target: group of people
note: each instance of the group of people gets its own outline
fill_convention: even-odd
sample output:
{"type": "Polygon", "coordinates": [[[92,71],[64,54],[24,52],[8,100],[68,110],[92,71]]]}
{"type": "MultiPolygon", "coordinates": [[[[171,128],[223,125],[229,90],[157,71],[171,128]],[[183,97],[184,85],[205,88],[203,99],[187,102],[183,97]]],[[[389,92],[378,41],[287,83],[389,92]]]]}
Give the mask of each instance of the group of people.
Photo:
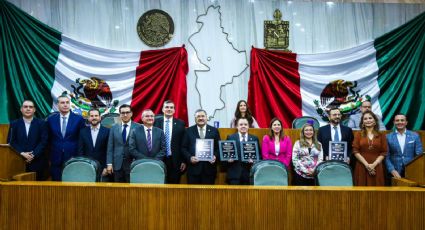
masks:
{"type": "MultiPolygon", "coordinates": [[[[50,168],[51,180],[60,181],[63,164],[74,156],[86,156],[97,160],[102,168],[101,175],[102,181],[129,182],[130,166],[134,160],[145,159],[154,159],[163,161],[167,168],[166,183],[180,183],[181,175],[187,171],[187,183],[192,184],[214,184],[216,179],[220,136],[217,128],[209,125],[206,110],[199,109],[194,113],[195,125],[186,128],[183,121],[174,117],[175,105],[171,100],[164,101],[162,109],[163,115],[156,118],[154,112],[149,109],[143,111],[141,117],[143,124],[133,122],[132,106],[124,104],[119,107],[120,123],[114,125],[109,129],[101,125],[101,115],[98,109],[89,109],[87,121],[89,125],[87,126],[83,117],[70,112],[70,99],[61,95],[57,100],[58,113],[53,113],[44,121],[33,116],[36,110],[34,102],[25,99],[21,108],[22,118],[11,122],[8,137],[8,141],[27,162],[27,171],[37,172],[37,180],[47,180],[46,168],[50,168]],[[210,161],[202,161],[196,157],[196,139],[213,139],[214,155],[210,161]]],[[[288,170],[293,171],[293,185],[314,185],[314,171],[318,164],[329,159],[329,143],[343,141],[347,143],[347,157],[344,161],[353,167],[355,185],[366,186],[383,186],[385,177],[384,162],[389,173],[395,178],[404,177],[404,166],[417,155],[422,154],[422,146],[419,135],[406,129],[407,121],[405,114],[397,114],[394,118],[396,131],[387,135],[379,131],[379,118],[371,111],[370,102],[366,101],[362,105],[362,113],[359,123],[360,131],[353,135],[352,129],[341,124],[341,111],[337,108],[331,108],[328,113],[329,124],[316,130],[312,122],[308,122],[301,127],[300,138],[293,145],[291,140],[284,132],[282,123],[277,117],[271,120],[268,134],[263,137],[260,160],[276,160],[285,165],[288,170]]],[[[258,128],[258,125],[251,113],[246,102],[242,100],[238,102],[231,126],[237,128],[237,132],[226,138],[234,141],[239,151],[242,142],[250,141],[259,143],[258,137],[249,133],[249,128],[258,128]]],[[[221,165],[227,172],[226,180],[228,184],[250,184],[249,174],[253,161],[231,160],[221,161],[221,165]]],[[[238,150],[239,159],[241,159],[241,154],[238,150]]]]}

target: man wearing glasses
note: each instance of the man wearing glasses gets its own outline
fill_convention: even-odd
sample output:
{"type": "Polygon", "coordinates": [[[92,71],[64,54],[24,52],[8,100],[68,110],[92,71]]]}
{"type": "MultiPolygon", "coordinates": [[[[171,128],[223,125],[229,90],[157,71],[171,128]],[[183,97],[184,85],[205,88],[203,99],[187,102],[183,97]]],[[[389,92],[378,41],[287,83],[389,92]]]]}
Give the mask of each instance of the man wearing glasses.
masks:
{"type": "Polygon", "coordinates": [[[47,158],[44,152],[48,141],[48,134],[46,125],[44,121],[33,116],[36,110],[34,104],[31,100],[25,100],[22,104],[21,108],[22,118],[12,121],[10,124],[8,136],[8,143],[27,161],[26,168],[26,172],[36,172],[36,176],[37,180],[45,180],[45,170],[47,167],[47,158]]]}
{"type": "Polygon", "coordinates": [[[107,172],[114,175],[114,182],[129,182],[130,167],[132,160],[130,156],[129,149],[128,139],[129,135],[134,129],[140,125],[136,123],[131,120],[133,113],[132,115],[131,105],[124,104],[119,107],[120,117],[122,122],[111,127],[109,135],[107,151],[107,172]]]}

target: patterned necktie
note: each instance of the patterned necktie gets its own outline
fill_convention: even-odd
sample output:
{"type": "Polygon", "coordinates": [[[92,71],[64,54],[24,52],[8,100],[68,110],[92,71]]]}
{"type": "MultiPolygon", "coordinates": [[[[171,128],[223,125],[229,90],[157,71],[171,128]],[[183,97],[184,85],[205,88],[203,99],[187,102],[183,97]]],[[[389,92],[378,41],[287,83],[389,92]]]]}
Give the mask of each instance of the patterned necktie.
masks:
{"type": "Polygon", "coordinates": [[[200,138],[203,139],[205,138],[204,130],[203,126],[201,129],[200,127],[200,138]]]}
{"type": "Polygon", "coordinates": [[[334,136],[334,140],[335,142],[339,142],[340,140],[338,130],[336,126],[333,127],[333,128],[335,132],[334,136]]]}
{"type": "Polygon", "coordinates": [[[152,148],[151,133],[151,129],[147,129],[148,134],[147,135],[147,143],[149,152],[151,152],[152,148]]]}
{"type": "Polygon", "coordinates": [[[63,119],[62,122],[62,128],[61,132],[63,137],[65,137],[66,132],[67,120],[66,122],[67,118],[68,117],[63,116],[62,119],[63,119]]]}
{"type": "Polygon", "coordinates": [[[123,126],[122,137],[123,142],[125,145],[127,138],[126,139],[127,136],[127,132],[126,128],[128,127],[128,124],[124,124],[123,126]]]}
{"type": "Polygon", "coordinates": [[[166,147],[166,152],[167,156],[171,156],[171,152],[170,139],[170,131],[169,124],[170,126],[170,121],[168,118],[166,121],[165,127],[165,131],[166,147]]]}
{"type": "Polygon", "coordinates": [[[243,134],[242,137],[242,142],[246,142],[246,134],[243,134]]]}

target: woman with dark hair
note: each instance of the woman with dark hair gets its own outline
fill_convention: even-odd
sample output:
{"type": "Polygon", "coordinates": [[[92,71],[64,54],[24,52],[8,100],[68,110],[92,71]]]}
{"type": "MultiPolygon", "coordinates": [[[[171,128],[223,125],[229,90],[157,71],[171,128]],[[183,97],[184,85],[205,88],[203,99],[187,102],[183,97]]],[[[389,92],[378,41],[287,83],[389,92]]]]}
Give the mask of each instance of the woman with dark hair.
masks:
{"type": "Polygon", "coordinates": [[[237,106],[235,112],[235,116],[232,120],[230,126],[230,128],[236,128],[237,125],[236,122],[239,118],[246,118],[248,121],[250,129],[251,128],[259,128],[258,124],[254,117],[253,117],[251,112],[245,100],[240,100],[237,104],[237,106]]]}
{"type": "Polygon", "coordinates": [[[285,165],[289,171],[291,167],[292,147],[291,139],[287,136],[285,136],[282,126],[282,122],[277,118],[273,118],[270,123],[269,128],[269,134],[263,137],[262,148],[262,154],[263,160],[275,160],[279,161],[285,165]]]}
{"type": "Polygon", "coordinates": [[[321,143],[317,141],[316,132],[312,123],[307,123],[302,126],[300,136],[300,140],[296,141],[293,148],[292,159],[293,164],[295,173],[294,176],[294,185],[315,185],[314,176],[313,175],[317,165],[323,161],[323,151],[321,143]]]}
{"type": "Polygon", "coordinates": [[[385,186],[385,179],[384,170],[382,162],[384,159],[387,152],[387,143],[385,134],[379,132],[379,122],[376,115],[370,111],[363,112],[360,122],[361,131],[354,134],[353,149],[353,153],[358,161],[355,166],[354,175],[354,181],[356,186],[385,186]]]}

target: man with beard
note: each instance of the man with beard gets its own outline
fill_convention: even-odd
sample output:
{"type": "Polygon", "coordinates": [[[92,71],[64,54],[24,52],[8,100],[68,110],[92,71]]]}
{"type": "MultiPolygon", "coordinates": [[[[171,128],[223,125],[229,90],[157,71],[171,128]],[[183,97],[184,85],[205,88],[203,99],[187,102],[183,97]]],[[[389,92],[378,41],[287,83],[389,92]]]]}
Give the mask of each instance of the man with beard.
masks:
{"type": "Polygon", "coordinates": [[[394,118],[394,123],[396,130],[386,135],[388,146],[388,153],[385,160],[387,169],[390,174],[395,178],[399,178],[404,177],[405,165],[409,163],[412,159],[423,152],[422,144],[420,138],[418,134],[407,129],[406,127],[408,122],[406,116],[403,114],[397,114],[394,118]]]}
{"type": "Polygon", "coordinates": [[[34,114],[36,110],[33,102],[29,100],[25,100],[22,104],[21,108],[22,118],[11,122],[9,127],[8,142],[27,162],[26,167],[26,172],[36,172],[36,180],[45,180],[45,173],[47,165],[47,158],[45,154],[45,150],[48,139],[48,134],[46,125],[44,121],[35,117],[34,114]]]}
{"type": "Polygon", "coordinates": [[[329,117],[329,124],[325,126],[319,128],[317,139],[322,145],[323,150],[324,154],[324,160],[329,160],[329,142],[333,141],[338,142],[345,141],[347,144],[347,159],[343,160],[348,163],[354,162],[352,158],[350,161],[352,150],[352,142],[354,138],[353,135],[352,129],[344,125],[340,124],[341,118],[341,111],[337,108],[331,108],[328,113],[329,117]]]}
{"type": "Polygon", "coordinates": [[[108,175],[106,167],[106,155],[108,140],[109,133],[109,129],[105,127],[100,125],[101,120],[100,111],[97,109],[90,109],[88,113],[89,116],[88,119],[90,126],[83,128],[80,132],[79,141],[79,145],[78,154],[81,156],[87,156],[98,161],[102,170],[100,176],[102,177],[101,181],[110,181],[106,176],[108,175]]]}
{"type": "Polygon", "coordinates": [[[163,130],[165,136],[166,142],[166,155],[164,159],[164,162],[167,168],[167,183],[172,184],[179,184],[181,175],[186,168],[186,164],[183,160],[181,149],[182,140],[185,132],[185,122],[177,118],[173,117],[175,113],[175,106],[174,101],[168,100],[163,103],[162,111],[165,115],[155,119],[154,126],[159,128],[163,130]]]}
{"type": "Polygon", "coordinates": [[[67,96],[63,95],[57,98],[57,105],[59,112],[51,115],[47,118],[47,122],[49,129],[50,159],[51,164],[50,168],[52,180],[55,181],[60,181],[62,174],[62,165],[71,158],[77,155],[78,149],[78,143],[80,130],[86,125],[83,117],[72,112],[71,111],[70,99],[67,96]]]}
{"type": "MultiPolygon", "coordinates": [[[[248,162],[242,162],[241,160],[233,161],[235,160],[230,160],[226,163],[227,167],[227,183],[233,185],[240,185],[238,184],[247,185],[251,184],[249,178],[250,174],[250,170],[254,162],[250,158],[248,162]]],[[[258,137],[248,134],[249,126],[249,121],[245,118],[240,118],[236,121],[236,125],[238,132],[227,137],[227,140],[234,140],[236,143],[236,147],[238,154],[238,159],[242,159],[242,155],[240,151],[241,147],[241,142],[252,141],[257,142],[257,146],[259,146],[258,141],[258,137]]]]}
{"type": "Polygon", "coordinates": [[[218,150],[218,143],[220,139],[219,130],[207,124],[207,115],[205,110],[199,109],[195,113],[195,123],[197,124],[187,128],[185,135],[183,139],[182,148],[182,152],[188,163],[187,178],[189,184],[215,184],[216,172],[217,174],[216,162],[218,150]],[[213,160],[209,161],[200,161],[196,156],[196,139],[213,139],[214,145],[214,155],[213,160]]]}

